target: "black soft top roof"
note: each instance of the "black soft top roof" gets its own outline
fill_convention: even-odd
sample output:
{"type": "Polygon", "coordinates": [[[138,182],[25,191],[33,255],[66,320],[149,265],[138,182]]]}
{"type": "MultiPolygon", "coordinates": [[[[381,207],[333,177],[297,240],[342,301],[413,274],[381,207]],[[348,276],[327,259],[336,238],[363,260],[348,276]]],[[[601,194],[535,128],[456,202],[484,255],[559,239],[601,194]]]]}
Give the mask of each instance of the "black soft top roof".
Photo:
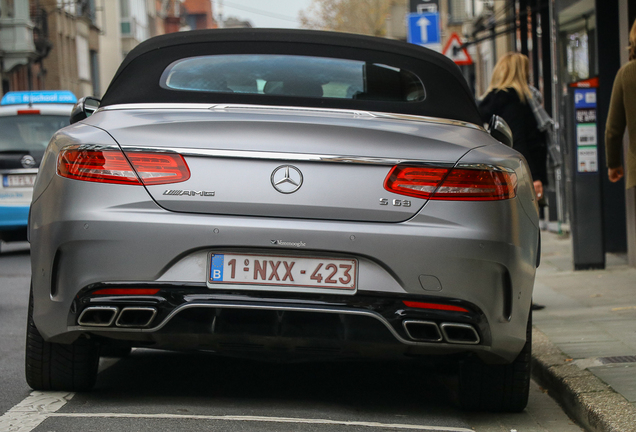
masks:
{"type": "Polygon", "coordinates": [[[444,55],[416,45],[382,38],[343,33],[305,30],[271,29],[216,29],[181,32],[158,36],[141,43],[128,54],[120,66],[102,100],[101,106],[128,103],[236,103],[341,108],[420,115],[447,118],[481,124],[481,120],[473,97],[458,67],[444,55]],[[421,102],[374,101],[304,98],[285,96],[207,93],[168,89],[160,87],[160,78],[165,69],[176,60],[198,55],[233,54],[276,54],[307,55],[362,60],[402,67],[421,76],[427,91],[427,98],[421,102]]]}

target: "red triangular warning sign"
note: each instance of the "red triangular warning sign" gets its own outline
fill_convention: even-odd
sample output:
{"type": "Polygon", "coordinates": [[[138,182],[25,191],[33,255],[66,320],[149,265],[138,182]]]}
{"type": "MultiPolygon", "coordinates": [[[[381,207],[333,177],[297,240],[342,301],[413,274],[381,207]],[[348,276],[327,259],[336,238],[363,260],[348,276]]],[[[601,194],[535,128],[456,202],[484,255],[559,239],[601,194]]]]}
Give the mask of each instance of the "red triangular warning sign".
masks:
{"type": "Polygon", "coordinates": [[[447,42],[442,52],[445,55],[455,62],[458,65],[472,65],[473,61],[466,48],[460,48],[463,44],[458,34],[457,33],[453,33],[447,42]]]}

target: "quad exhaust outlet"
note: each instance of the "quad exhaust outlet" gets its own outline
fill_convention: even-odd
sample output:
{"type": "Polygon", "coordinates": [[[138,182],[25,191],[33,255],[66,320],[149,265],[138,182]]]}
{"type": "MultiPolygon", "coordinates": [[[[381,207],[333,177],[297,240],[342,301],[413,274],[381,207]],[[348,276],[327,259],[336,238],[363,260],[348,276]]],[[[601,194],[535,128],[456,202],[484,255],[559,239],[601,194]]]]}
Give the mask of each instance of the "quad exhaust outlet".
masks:
{"type": "Polygon", "coordinates": [[[407,320],[402,323],[406,332],[411,339],[419,341],[436,342],[442,342],[442,335],[436,323],[428,321],[407,320]]]}
{"type": "Polygon", "coordinates": [[[82,326],[103,327],[108,327],[114,324],[118,327],[140,328],[149,326],[157,313],[156,307],[129,307],[123,308],[120,312],[118,307],[110,306],[92,306],[85,309],[78,318],[78,324],[82,326]]]}
{"type": "Polygon", "coordinates": [[[461,344],[479,344],[480,338],[476,330],[470,324],[452,323],[441,323],[440,327],[446,341],[450,343],[461,344]]]}
{"type": "Polygon", "coordinates": [[[444,341],[455,344],[479,344],[480,338],[474,327],[468,324],[456,323],[443,323],[438,326],[435,322],[414,320],[406,320],[402,323],[407,334],[412,340],[424,342],[440,342],[444,341]]]}
{"type": "Polygon", "coordinates": [[[156,309],[152,307],[127,307],[122,310],[116,321],[116,326],[121,327],[148,327],[157,313],[156,309]]]}
{"type": "Polygon", "coordinates": [[[108,327],[113,323],[119,310],[117,307],[105,306],[92,306],[84,309],[78,319],[79,325],[86,326],[108,327]]]}

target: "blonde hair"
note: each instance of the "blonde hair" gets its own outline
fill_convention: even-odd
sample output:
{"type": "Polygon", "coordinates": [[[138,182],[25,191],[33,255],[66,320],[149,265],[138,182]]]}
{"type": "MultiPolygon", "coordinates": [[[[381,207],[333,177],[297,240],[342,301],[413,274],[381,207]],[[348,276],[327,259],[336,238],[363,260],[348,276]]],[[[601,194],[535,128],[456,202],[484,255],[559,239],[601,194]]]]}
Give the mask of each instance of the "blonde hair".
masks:
{"type": "Polygon", "coordinates": [[[529,67],[529,61],[526,55],[512,52],[506,54],[501,57],[495,66],[491,80],[490,85],[487,90],[487,94],[494,90],[500,90],[507,91],[508,88],[513,88],[517,93],[520,100],[524,103],[532,97],[528,83],[529,67]]]}
{"type": "Polygon", "coordinates": [[[631,30],[629,34],[629,60],[635,60],[636,58],[636,20],[635,20],[631,28],[631,30]]]}

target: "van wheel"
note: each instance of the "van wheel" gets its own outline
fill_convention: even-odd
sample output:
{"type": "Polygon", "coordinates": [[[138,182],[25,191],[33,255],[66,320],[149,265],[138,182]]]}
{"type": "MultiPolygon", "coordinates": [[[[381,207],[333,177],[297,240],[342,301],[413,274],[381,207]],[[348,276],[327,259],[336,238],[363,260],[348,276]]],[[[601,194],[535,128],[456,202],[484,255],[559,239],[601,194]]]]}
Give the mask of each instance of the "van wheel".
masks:
{"type": "Polygon", "coordinates": [[[94,385],[96,380],[99,360],[99,347],[92,341],[82,336],[70,344],[49,343],[44,340],[33,322],[33,294],[31,290],[29,302],[26,347],[25,367],[26,379],[29,386],[35,390],[78,391],[85,391],[91,389],[94,385]]]}
{"type": "Polygon", "coordinates": [[[532,312],[530,311],[527,327],[526,342],[521,352],[511,364],[503,365],[489,365],[476,358],[460,364],[459,379],[459,396],[461,405],[465,410],[500,412],[520,412],[524,410],[528,401],[531,372],[532,312]]]}

